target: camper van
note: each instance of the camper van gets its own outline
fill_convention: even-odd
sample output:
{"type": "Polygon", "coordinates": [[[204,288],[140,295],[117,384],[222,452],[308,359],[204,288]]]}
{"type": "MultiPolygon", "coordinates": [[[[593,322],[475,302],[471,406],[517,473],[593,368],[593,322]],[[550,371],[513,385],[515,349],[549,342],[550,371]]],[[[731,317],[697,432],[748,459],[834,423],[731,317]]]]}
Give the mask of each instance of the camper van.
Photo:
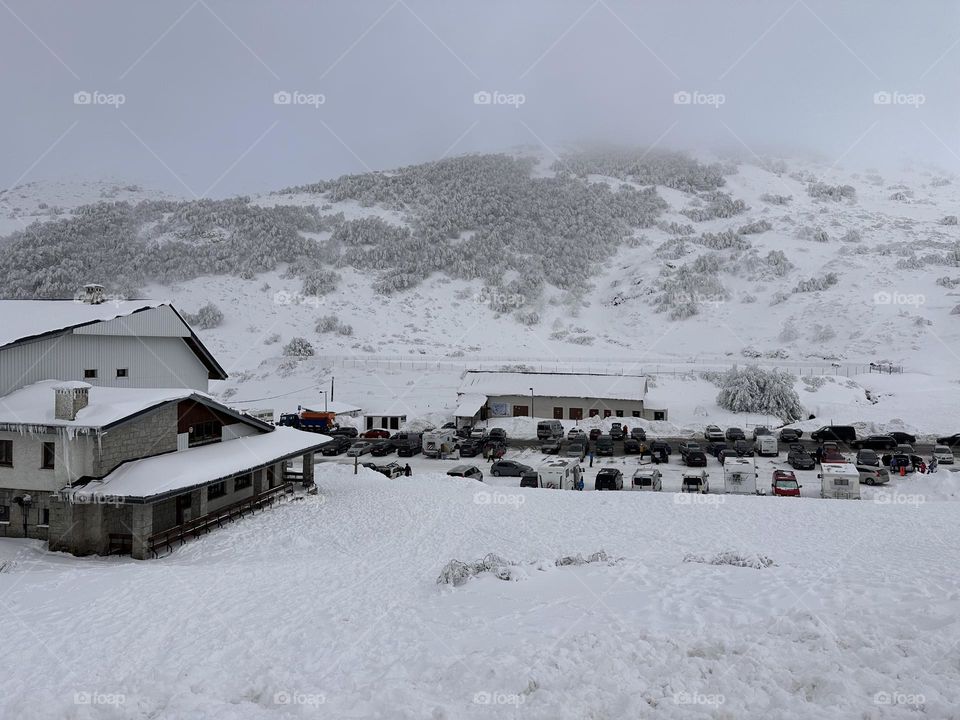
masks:
{"type": "Polygon", "coordinates": [[[747,494],[757,494],[757,473],[753,461],[747,458],[740,458],[730,457],[725,460],[723,469],[724,493],[747,494]]]}
{"type": "Polygon", "coordinates": [[[430,457],[439,457],[442,455],[451,453],[458,449],[460,440],[452,430],[441,430],[428,431],[422,435],[422,451],[425,456],[430,457]]]}
{"type": "Polygon", "coordinates": [[[572,459],[564,458],[556,458],[543,463],[537,470],[540,481],[540,487],[557,489],[572,490],[581,488],[582,471],[578,462],[572,459]]]}
{"type": "Polygon", "coordinates": [[[545,420],[538,422],[537,428],[537,437],[539,440],[558,439],[563,438],[564,432],[563,427],[559,420],[545,420]]]}
{"type": "Polygon", "coordinates": [[[769,434],[759,434],[755,441],[755,453],[759,456],[777,456],[779,453],[778,442],[776,436],[769,434]]]}
{"type": "Polygon", "coordinates": [[[855,465],[848,463],[822,463],[820,475],[821,481],[821,498],[852,499],[860,499],[860,475],[855,465]]]}

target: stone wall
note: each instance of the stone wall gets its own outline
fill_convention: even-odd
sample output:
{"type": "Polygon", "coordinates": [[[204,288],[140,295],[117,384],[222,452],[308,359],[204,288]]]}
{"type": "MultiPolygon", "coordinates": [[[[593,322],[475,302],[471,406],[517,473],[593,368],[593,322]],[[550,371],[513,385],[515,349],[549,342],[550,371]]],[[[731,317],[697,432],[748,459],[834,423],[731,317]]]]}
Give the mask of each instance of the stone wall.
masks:
{"type": "Polygon", "coordinates": [[[131,421],[108,431],[102,436],[99,455],[95,455],[93,466],[93,474],[98,477],[106,475],[123,462],[177,450],[177,404],[171,404],[138,417],[131,421]]]}

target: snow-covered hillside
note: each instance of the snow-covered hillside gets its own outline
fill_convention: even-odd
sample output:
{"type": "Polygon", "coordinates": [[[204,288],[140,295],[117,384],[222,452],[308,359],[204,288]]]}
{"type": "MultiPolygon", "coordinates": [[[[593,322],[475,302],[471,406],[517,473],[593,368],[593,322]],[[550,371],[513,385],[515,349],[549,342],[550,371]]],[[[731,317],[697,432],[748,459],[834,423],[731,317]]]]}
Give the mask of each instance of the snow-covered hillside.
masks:
{"type": "Polygon", "coordinates": [[[0,662],[5,715],[38,719],[184,717],[275,718],[589,718],[952,718],[957,709],[960,579],[947,569],[959,550],[955,502],[901,503],[755,497],[682,496],[671,493],[559,492],[484,484],[427,474],[391,481],[371,472],[332,464],[317,466],[321,493],[239,521],[148,564],[121,558],[77,558],[47,554],[36,541],[4,541],[0,583],[9,651],[0,662]],[[492,554],[516,564],[500,568],[507,581],[486,572],[457,587],[436,584],[450,560],[475,561],[492,554]],[[608,560],[557,566],[557,560],[601,552],[608,560]]]}

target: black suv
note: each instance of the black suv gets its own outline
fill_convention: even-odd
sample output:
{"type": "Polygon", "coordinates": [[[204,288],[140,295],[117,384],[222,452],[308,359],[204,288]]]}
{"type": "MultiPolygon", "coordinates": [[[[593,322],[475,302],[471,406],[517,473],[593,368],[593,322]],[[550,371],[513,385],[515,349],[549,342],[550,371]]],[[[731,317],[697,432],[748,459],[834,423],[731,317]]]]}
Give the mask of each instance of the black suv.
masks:
{"type": "Polygon", "coordinates": [[[609,435],[601,435],[596,442],[596,456],[607,455],[612,456],[614,453],[614,443],[612,437],[609,435]]]}
{"type": "Polygon", "coordinates": [[[595,484],[595,490],[602,490],[606,489],[613,490],[622,490],[623,486],[623,475],[620,470],[613,468],[603,468],[597,473],[595,484]]]}
{"type": "Polygon", "coordinates": [[[466,457],[474,457],[481,453],[482,451],[483,442],[479,440],[474,440],[466,439],[461,442],[459,452],[461,458],[466,457]]]}
{"type": "Polygon", "coordinates": [[[835,442],[842,445],[848,445],[856,441],[856,432],[854,426],[832,425],[819,428],[811,433],[810,438],[817,443],[828,442],[835,442]]]}
{"type": "Polygon", "coordinates": [[[891,435],[872,435],[865,438],[855,440],[849,443],[850,449],[893,450],[897,448],[897,440],[891,435]]]}
{"type": "Polygon", "coordinates": [[[507,439],[507,434],[505,430],[501,428],[493,428],[488,431],[487,436],[487,440],[491,441],[498,442],[506,443],[507,439]]]}
{"type": "Polygon", "coordinates": [[[353,442],[350,438],[339,436],[333,436],[330,442],[327,443],[321,447],[321,454],[324,456],[333,456],[338,455],[346,451],[351,446],[353,442]]]}
{"type": "Polygon", "coordinates": [[[370,455],[377,457],[383,457],[393,452],[395,448],[394,444],[389,440],[381,440],[373,443],[370,449],[370,455]]]}

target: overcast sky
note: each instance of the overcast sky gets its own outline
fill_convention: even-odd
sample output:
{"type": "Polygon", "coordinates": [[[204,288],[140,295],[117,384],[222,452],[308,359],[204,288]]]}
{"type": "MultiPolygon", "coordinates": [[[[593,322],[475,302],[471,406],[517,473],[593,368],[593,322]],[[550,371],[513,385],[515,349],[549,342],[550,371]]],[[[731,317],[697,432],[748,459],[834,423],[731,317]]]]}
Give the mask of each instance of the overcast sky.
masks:
{"type": "Polygon", "coordinates": [[[554,153],[565,143],[595,140],[672,148],[733,150],[748,156],[770,152],[817,152],[827,163],[887,167],[906,158],[934,162],[953,171],[959,169],[960,2],[906,2],[797,0],[682,1],[556,0],[320,0],[313,2],[254,2],[239,0],[168,0],[158,3],[57,0],[0,0],[0,91],[5,101],[0,116],[0,186],[59,176],[118,177],[157,186],[188,197],[258,192],[369,169],[383,169],[459,153],[534,145],[554,153]]]}

